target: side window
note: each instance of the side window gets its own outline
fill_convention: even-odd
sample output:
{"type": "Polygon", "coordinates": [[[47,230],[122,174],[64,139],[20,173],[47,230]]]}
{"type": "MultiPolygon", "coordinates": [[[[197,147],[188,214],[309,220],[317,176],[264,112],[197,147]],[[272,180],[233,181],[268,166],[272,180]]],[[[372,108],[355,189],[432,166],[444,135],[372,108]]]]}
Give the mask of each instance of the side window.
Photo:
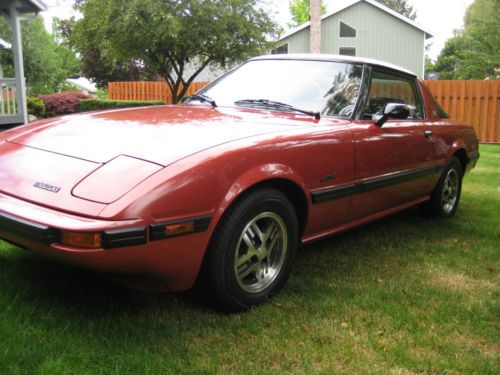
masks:
{"type": "Polygon", "coordinates": [[[352,27],[341,21],[340,20],[339,35],[340,37],[355,38],[356,36],[356,29],[355,29],[352,27]]]}
{"type": "Polygon", "coordinates": [[[450,117],[449,116],[444,110],[438,101],[433,97],[434,104],[436,105],[437,111],[438,116],[442,119],[446,119],[450,117]]]}
{"type": "Polygon", "coordinates": [[[276,48],[271,51],[271,54],[287,54],[288,52],[288,43],[286,43],[276,48]]]}
{"type": "Polygon", "coordinates": [[[382,113],[385,107],[389,103],[400,103],[408,105],[410,109],[410,114],[409,119],[423,119],[423,107],[418,94],[417,96],[417,88],[414,79],[407,79],[399,76],[373,70],[372,74],[368,99],[363,112],[363,119],[371,119],[372,115],[382,113]]]}
{"type": "Polygon", "coordinates": [[[339,55],[352,56],[356,56],[356,48],[354,47],[340,47],[339,50],[339,55]]]}

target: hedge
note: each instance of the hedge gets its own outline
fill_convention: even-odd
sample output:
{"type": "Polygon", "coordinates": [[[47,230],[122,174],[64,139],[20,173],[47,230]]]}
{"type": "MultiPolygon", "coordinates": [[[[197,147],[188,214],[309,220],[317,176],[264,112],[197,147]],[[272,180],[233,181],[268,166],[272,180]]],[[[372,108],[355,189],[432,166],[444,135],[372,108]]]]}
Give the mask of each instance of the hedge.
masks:
{"type": "Polygon", "coordinates": [[[146,106],[165,105],[165,102],[161,101],[135,101],[113,100],[89,99],[84,99],[80,101],[80,112],[89,111],[109,109],[125,108],[146,106]]]}
{"type": "Polygon", "coordinates": [[[35,97],[28,97],[27,100],[27,106],[28,114],[32,115],[38,118],[41,118],[45,116],[45,106],[44,102],[40,99],[35,97]]]}

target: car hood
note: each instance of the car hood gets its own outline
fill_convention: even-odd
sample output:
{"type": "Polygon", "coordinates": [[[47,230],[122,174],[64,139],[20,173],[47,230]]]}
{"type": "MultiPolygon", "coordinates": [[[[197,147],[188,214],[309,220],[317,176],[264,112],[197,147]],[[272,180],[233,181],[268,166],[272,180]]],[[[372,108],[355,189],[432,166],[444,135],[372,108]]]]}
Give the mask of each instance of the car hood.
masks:
{"type": "Polygon", "coordinates": [[[9,142],[97,163],[106,163],[120,155],[125,155],[159,164],[165,166],[190,155],[221,144],[248,137],[280,131],[285,131],[289,128],[296,129],[298,125],[308,125],[308,117],[285,114],[281,116],[260,111],[212,108],[203,106],[158,106],[91,113],[60,117],[23,133],[15,134],[8,139],[9,142]]]}
{"type": "Polygon", "coordinates": [[[105,205],[115,202],[140,183],[170,164],[188,156],[218,145],[247,137],[285,131],[309,124],[309,118],[302,116],[273,114],[261,111],[230,109],[215,109],[199,106],[163,106],[99,112],[61,117],[7,131],[0,140],[0,192],[52,208],[97,217],[105,205]]]}

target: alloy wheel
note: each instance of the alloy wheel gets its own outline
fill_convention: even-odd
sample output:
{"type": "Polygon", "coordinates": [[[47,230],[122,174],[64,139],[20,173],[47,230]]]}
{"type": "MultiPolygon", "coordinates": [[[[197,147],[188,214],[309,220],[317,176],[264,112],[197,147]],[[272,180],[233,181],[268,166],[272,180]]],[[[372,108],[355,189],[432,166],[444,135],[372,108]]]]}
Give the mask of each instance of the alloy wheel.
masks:
{"type": "Polygon", "coordinates": [[[443,185],[441,197],[441,202],[443,210],[447,215],[452,211],[454,207],[458,197],[459,183],[459,177],[457,171],[452,167],[448,172],[444,180],[443,185]]]}
{"type": "Polygon", "coordinates": [[[287,231],[285,223],[280,216],[272,212],[265,212],[256,216],[247,223],[241,233],[235,250],[234,267],[234,272],[239,285],[246,293],[258,293],[263,291],[270,286],[279,274],[285,262],[287,249],[287,231]]]}

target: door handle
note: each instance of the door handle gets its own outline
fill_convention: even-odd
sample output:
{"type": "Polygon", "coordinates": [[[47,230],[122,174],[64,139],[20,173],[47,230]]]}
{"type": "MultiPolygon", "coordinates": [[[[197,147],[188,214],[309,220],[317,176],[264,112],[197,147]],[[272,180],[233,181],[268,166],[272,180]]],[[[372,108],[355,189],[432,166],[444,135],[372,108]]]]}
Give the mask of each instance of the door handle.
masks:
{"type": "Polygon", "coordinates": [[[424,136],[427,138],[431,137],[433,135],[432,131],[428,130],[424,131],[424,136]]]}

